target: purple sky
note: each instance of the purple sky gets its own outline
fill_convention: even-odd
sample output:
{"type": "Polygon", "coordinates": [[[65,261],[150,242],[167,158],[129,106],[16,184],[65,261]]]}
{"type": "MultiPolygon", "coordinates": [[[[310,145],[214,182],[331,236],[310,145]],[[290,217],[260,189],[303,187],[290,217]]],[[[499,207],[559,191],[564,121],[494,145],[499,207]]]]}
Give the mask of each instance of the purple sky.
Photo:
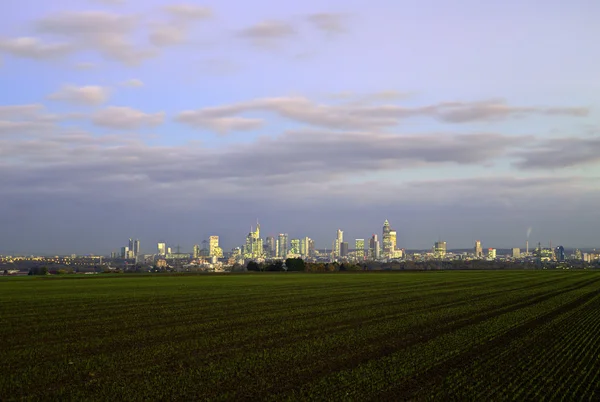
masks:
{"type": "Polygon", "coordinates": [[[158,240],[187,249],[216,233],[225,249],[240,245],[258,217],[265,235],[286,232],[292,237],[311,236],[319,248],[329,247],[339,227],[348,242],[379,233],[386,218],[397,231],[400,248],[426,248],[441,237],[450,248],[471,247],[478,238],[486,248],[524,245],[528,226],[533,228],[530,241],[585,247],[598,246],[600,186],[600,92],[599,1],[482,1],[232,1],[175,3],[133,0],[7,1],[0,3],[0,254],[33,253],[106,253],[118,249],[129,237],[140,238],[143,252],[153,252],[158,240]]]}

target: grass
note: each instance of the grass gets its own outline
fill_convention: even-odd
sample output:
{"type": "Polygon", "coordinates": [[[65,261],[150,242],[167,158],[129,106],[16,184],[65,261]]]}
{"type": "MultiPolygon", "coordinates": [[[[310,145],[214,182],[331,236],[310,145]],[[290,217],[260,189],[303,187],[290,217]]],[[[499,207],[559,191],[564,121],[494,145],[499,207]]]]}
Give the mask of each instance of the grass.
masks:
{"type": "Polygon", "coordinates": [[[600,271],[513,271],[457,272],[396,273],[209,275],[185,276],[174,275],[17,278],[0,278],[0,400],[42,399],[131,400],[164,399],[199,400],[303,400],[428,399],[445,400],[560,399],[566,397],[578,400],[599,398],[600,378],[600,271]]]}

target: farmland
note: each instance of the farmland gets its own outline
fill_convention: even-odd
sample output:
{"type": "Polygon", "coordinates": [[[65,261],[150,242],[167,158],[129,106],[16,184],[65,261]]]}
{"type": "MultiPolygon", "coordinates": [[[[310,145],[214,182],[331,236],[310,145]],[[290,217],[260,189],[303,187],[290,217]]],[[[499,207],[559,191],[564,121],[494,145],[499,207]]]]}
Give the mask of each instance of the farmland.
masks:
{"type": "Polygon", "coordinates": [[[54,399],[307,400],[314,399],[445,400],[560,399],[566,396],[575,400],[600,399],[600,282],[600,272],[562,271],[522,271],[316,274],[173,275],[16,278],[0,278],[0,400],[54,399]]]}

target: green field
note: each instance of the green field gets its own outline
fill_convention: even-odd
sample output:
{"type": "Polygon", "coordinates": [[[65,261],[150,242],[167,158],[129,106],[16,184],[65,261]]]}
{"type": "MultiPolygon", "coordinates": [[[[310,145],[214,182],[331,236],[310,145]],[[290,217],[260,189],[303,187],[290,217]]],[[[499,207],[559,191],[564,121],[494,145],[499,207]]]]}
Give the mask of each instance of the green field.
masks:
{"type": "Polygon", "coordinates": [[[0,278],[0,400],[41,399],[146,400],[150,399],[203,400],[416,400],[591,399],[600,400],[600,272],[578,271],[517,271],[459,272],[212,275],[180,276],[85,276],[0,278]]]}

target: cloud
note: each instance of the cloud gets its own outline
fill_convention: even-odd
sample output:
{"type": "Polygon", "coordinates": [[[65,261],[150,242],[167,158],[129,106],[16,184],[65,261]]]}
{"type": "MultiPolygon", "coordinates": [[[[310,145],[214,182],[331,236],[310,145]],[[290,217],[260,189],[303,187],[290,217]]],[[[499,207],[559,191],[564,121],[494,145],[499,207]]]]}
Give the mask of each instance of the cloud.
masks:
{"type": "Polygon", "coordinates": [[[311,14],[306,17],[309,22],[318,29],[326,33],[330,34],[337,33],[341,33],[345,31],[344,20],[346,19],[346,15],[342,14],[330,13],[317,13],[315,14],[311,14]]]}
{"type": "Polygon", "coordinates": [[[143,87],[144,85],[144,84],[141,80],[137,79],[131,79],[121,83],[122,87],[123,86],[134,88],[143,87]]]}
{"type": "Polygon", "coordinates": [[[125,4],[125,0],[93,0],[91,1],[108,5],[118,5],[125,4]]]}
{"type": "Polygon", "coordinates": [[[36,24],[38,32],[64,37],[74,42],[77,46],[86,50],[90,49],[98,51],[108,59],[115,60],[130,65],[135,65],[144,60],[155,56],[156,52],[147,48],[142,48],[131,41],[134,31],[139,27],[139,18],[102,11],[84,11],[82,12],[66,12],[40,19],[36,24]]]}
{"type": "Polygon", "coordinates": [[[89,62],[80,62],[75,65],[75,67],[76,69],[81,70],[89,70],[94,68],[97,66],[93,63],[89,62]]]}
{"type": "Polygon", "coordinates": [[[511,106],[500,102],[447,102],[417,107],[406,107],[395,105],[381,105],[347,104],[337,105],[317,104],[304,97],[297,97],[260,98],[228,105],[207,108],[185,112],[188,117],[194,112],[198,118],[215,117],[230,117],[243,113],[257,111],[268,111],[288,119],[318,127],[343,130],[354,130],[359,129],[378,130],[396,126],[404,119],[417,116],[425,116],[451,123],[466,123],[480,121],[505,119],[515,117],[524,117],[536,115],[564,115],[578,117],[586,116],[589,111],[585,108],[556,107],[552,108],[511,106]]]}
{"type": "Polygon", "coordinates": [[[200,6],[192,4],[171,4],[164,8],[167,13],[176,18],[182,20],[197,20],[206,19],[212,17],[213,13],[211,8],[207,7],[200,6]]]}
{"type": "Polygon", "coordinates": [[[207,128],[218,133],[223,135],[228,133],[231,131],[249,131],[261,128],[264,122],[260,119],[254,119],[239,117],[204,117],[192,111],[183,111],[175,119],[175,120],[197,128],[207,128]]]}
{"type": "Polygon", "coordinates": [[[237,33],[240,37],[250,39],[256,41],[269,41],[289,37],[295,35],[296,31],[292,25],[286,22],[271,20],[269,21],[264,21],[241,30],[237,33]]]}
{"type": "Polygon", "coordinates": [[[184,42],[187,36],[187,28],[185,25],[167,24],[160,24],[155,26],[150,33],[149,38],[150,42],[159,47],[163,47],[176,45],[184,42]]]}
{"type": "Polygon", "coordinates": [[[596,138],[575,138],[560,138],[543,141],[525,150],[521,150],[515,153],[515,156],[519,158],[519,161],[515,162],[515,166],[522,170],[547,169],[559,169],[594,164],[600,162],[600,139],[596,138]]]}
{"type": "Polygon", "coordinates": [[[160,125],[164,122],[165,115],[164,112],[152,113],[148,114],[132,108],[128,107],[111,106],[95,113],[92,117],[92,121],[95,125],[105,127],[117,129],[138,129],[144,127],[152,127],[160,125]]]}
{"type": "Polygon", "coordinates": [[[79,87],[71,85],[65,85],[58,91],[46,97],[51,100],[62,101],[74,104],[85,105],[99,105],[106,102],[108,99],[110,94],[110,90],[104,87],[91,85],[79,87]]]}
{"type": "Polygon", "coordinates": [[[66,43],[42,43],[39,39],[32,37],[17,37],[19,38],[5,39],[0,39],[0,50],[15,56],[19,57],[35,59],[52,59],[62,57],[72,52],[73,50],[72,46],[66,43]]]}
{"type": "Polygon", "coordinates": [[[0,106],[0,119],[5,119],[9,118],[14,119],[18,119],[31,118],[40,114],[44,110],[44,106],[41,104],[26,104],[24,105],[12,105],[0,106]]]}

